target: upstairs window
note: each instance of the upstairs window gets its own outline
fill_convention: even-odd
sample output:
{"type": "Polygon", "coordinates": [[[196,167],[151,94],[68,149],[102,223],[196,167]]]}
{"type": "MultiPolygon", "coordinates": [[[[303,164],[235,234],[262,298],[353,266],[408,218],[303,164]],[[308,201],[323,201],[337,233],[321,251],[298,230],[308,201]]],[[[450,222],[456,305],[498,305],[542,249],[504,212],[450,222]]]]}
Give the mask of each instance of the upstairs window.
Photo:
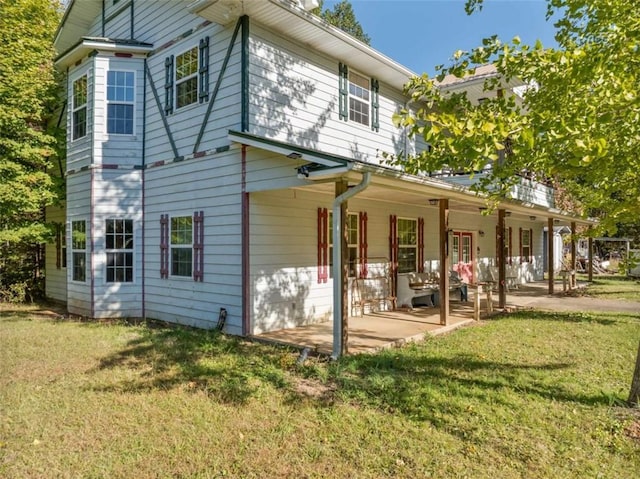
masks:
{"type": "Polygon", "coordinates": [[[87,76],[86,74],[73,81],[72,86],[72,141],[86,136],[87,132],[87,76]]]}
{"type": "Polygon", "coordinates": [[[176,91],[176,109],[198,102],[198,47],[196,46],[176,57],[175,85],[176,91]]]}
{"type": "Polygon", "coordinates": [[[129,219],[106,219],[106,232],[105,245],[107,259],[106,274],[106,280],[108,283],[121,282],[133,282],[133,250],[134,246],[133,231],[133,220],[129,219]]]}
{"type": "Polygon", "coordinates": [[[349,119],[367,126],[369,126],[370,104],[370,85],[368,79],[350,70],[349,75],[349,119]]]}
{"type": "Polygon", "coordinates": [[[193,47],[177,56],[171,55],[165,58],[165,81],[164,85],[165,93],[164,111],[165,115],[173,114],[175,110],[198,102],[203,103],[209,101],[209,36],[200,39],[199,45],[193,47]]]}
{"type": "Polygon", "coordinates": [[[134,131],[134,110],[135,88],[135,74],[132,72],[118,71],[107,71],[107,133],[131,135],[134,131]]]}

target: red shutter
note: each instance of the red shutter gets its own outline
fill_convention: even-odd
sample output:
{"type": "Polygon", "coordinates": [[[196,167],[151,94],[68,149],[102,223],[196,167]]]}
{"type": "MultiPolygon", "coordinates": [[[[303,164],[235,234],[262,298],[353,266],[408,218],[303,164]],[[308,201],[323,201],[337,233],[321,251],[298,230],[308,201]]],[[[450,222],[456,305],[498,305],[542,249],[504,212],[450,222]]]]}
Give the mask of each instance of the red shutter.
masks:
{"type": "Polygon", "coordinates": [[[328,213],[326,208],[318,208],[317,225],[318,240],[317,241],[317,279],[318,283],[326,283],[328,279],[328,219],[328,213]]]}
{"type": "Polygon", "coordinates": [[[168,268],[169,232],[169,217],[166,213],[160,216],[160,278],[168,278],[169,266],[168,268]]]}
{"type": "Polygon", "coordinates": [[[523,243],[522,245],[523,238],[522,229],[520,226],[519,231],[519,235],[520,253],[520,263],[522,263],[524,262],[523,253],[523,243]]]}
{"type": "Polygon", "coordinates": [[[496,266],[499,266],[500,254],[500,249],[499,244],[500,246],[499,237],[499,225],[496,225],[495,234],[496,255],[496,266]]]}
{"type": "Polygon", "coordinates": [[[366,212],[359,212],[360,232],[359,244],[360,270],[360,277],[365,279],[368,275],[368,245],[367,230],[368,216],[366,212]]]}
{"type": "Polygon", "coordinates": [[[194,230],[193,232],[194,236],[193,247],[194,256],[193,261],[193,280],[203,282],[203,269],[204,265],[203,256],[204,237],[203,218],[203,211],[196,211],[193,215],[193,225],[194,230]]]}
{"type": "Polygon", "coordinates": [[[507,258],[507,262],[510,266],[512,263],[513,252],[512,241],[512,235],[513,237],[512,231],[512,227],[510,227],[508,228],[509,232],[509,257],[507,258]]]}
{"type": "Polygon", "coordinates": [[[531,228],[529,231],[529,262],[531,262],[533,258],[533,231],[531,228]]]}
{"type": "Polygon", "coordinates": [[[398,263],[398,248],[397,225],[397,217],[394,215],[390,215],[390,234],[389,238],[390,252],[390,261],[392,276],[393,274],[394,278],[397,273],[398,263]]]}
{"type": "Polygon", "coordinates": [[[424,218],[418,218],[418,250],[417,254],[418,264],[418,273],[424,273],[424,218]]]}

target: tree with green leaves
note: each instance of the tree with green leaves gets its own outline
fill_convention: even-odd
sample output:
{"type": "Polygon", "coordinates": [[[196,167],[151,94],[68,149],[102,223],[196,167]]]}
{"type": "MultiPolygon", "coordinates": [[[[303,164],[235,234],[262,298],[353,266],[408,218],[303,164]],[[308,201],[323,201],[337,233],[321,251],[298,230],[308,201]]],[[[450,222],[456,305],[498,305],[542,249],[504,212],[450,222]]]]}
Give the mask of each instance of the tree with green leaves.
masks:
{"type": "Polygon", "coordinates": [[[55,154],[53,137],[46,132],[46,118],[54,103],[56,86],[52,62],[54,57],[52,41],[59,19],[58,5],[51,0],[3,0],[0,5],[0,290],[5,291],[9,285],[33,280],[37,273],[32,262],[39,262],[41,258],[38,247],[47,237],[49,231],[44,222],[43,213],[45,207],[53,202],[55,195],[54,184],[48,172],[51,157],[55,154]]]}
{"type": "Polygon", "coordinates": [[[325,20],[332,25],[337,27],[368,45],[370,44],[370,37],[364,31],[361,25],[356,18],[352,5],[348,0],[342,0],[334,5],[333,9],[323,8],[323,1],[321,0],[319,7],[311,11],[325,20]]]}
{"type": "MultiPolygon", "coordinates": [[[[477,187],[494,195],[503,195],[518,173],[525,171],[549,178],[579,202],[584,213],[601,218],[601,229],[613,233],[619,224],[637,223],[640,216],[640,13],[635,0],[548,0],[547,19],[555,19],[557,48],[545,48],[538,42],[534,45],[523,45],[517,37],[505,44],[496,36],[482,40],[482,45],[470,51],[456,51],[451,67],[437,67],[438,76],[432,79],[426,74],[411,80],[405,88],[413,100],[412,107],[396,117],[397,122],[428,142],[432,148],[415,156],[394,157],[389,160],[411,172],[435,171],[447,166],[457,170],[476,171],[489,164],[493,166],[489,178],[477,187]],[[451,93],[440,87],[453,78],[464,78],[478,67],[491,65],[496,74],[488,75],[484,83],[485,99],[481,102],[473,101],[463,92],[451,93]],[[527,86],[517,95],[500,95],[506,85],[517,80],[527,86]]],[[[470,14],[482,7],[482,0],[468,0],[466,7],[470,14]]]]}

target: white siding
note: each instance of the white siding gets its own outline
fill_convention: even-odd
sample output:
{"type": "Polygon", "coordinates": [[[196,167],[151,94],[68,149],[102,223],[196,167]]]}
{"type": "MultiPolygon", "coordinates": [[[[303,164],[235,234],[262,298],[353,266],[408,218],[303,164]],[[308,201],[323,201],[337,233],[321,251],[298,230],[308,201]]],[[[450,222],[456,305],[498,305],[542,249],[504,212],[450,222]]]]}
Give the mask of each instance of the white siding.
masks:
{"type": "MultiPolygon", "coordinates": [[[[264,29],[252,22],[251,26],[250,61],[250,131],[255,134],[329,153],[378,164],[383,162],[382,152],[396,153],[407,150],[406,137],[403,130],[395,128],[392,123],[392,114],[404,106],[405,100],[402,94],[381,83],[379,99],[380,132],[372,131],[371,127],[351,121],[340,120],[338,113],[338,59],[327,58],[264,29]]],[[[375,72],[357,72],[366,77],[375,77],[375,72]]]]}
{"type": "MultiPolygon", "coordinates": [[[[54,238],[52,243],[46,244],[45,259],[45,291],[46,297],[57,301],[66,303],[67,299],[67,270],[63,265],[63,258],[60,258],[60,264],[58,267],[57,260],[58,256],[56,238],[54,238]]],[[[66,212],[64,207],[59,207],[53,206],[47,208],[46,215],[47,222],[56,224],[61,230],[61,236],[66,236],[66,212]]],[[[61,249],[60,254],[65,251],[61,249]]]]}
{"type": "MultiPolygon", "coordinates": [[[[203,151],[230,144],[227,137],[228,129],[240,129],[241,106],[240,95],[240,35],[238,35],[228,64],[221,81],[219,89],[201,141],[197,151],[203,151]]],[[[162,108],[165,104],[165,59],[171,55],[177,56],[192,47],[198,45],[200,39],[206,36],[210,36],[209,91],[211,95],[221,73],[222,64],[233,33],[233,25],[226,28],[213,24],[196,32],[148,59],[148,65],[162,108]]],[[[180,156],[193,154],[197,138],[203,124],[208,103],[196,103],[179,109],[174,109],[173,113],[167,116],[168,125],[180,156]]],[[[170,159],[174,157],[164,125],[154,97],[150,87],[147,91],[146,142],[146,162],[150,163],[170,159]]]]}
{"type": "Polygon", "coordinates": [[[67,145],[66,160],[67,170],[76,170],[82,167],[87,166],[92,163],[93,119],[94,86],[93,63],[93,59],[89,59],[84,61],[81,65],[69,71],[68,80],[67,96],[68,114],[66,115],[67,123],[67,145]],[[73,82],[85,74],[87,74],[87,132],[86,136],[72,141],[73,103],[72,99],[73,93],[73,82]]]}
{"type": "Polygon", "coordinates": [[[93,216],[94,248],[93,263],[94,285],[95,317],[142,317],[142,195],[141,170],[95,170],[93,201],[94,201],[93,216]],[[106,277],[105,223],[109,219],[133,219],[134,243],[133,251],[134,263],[134,282],[108,283],[106,277]]]}
{"type": "MultiPolygon", "coordinates": [[[[279,329],[290,328],[332,319],[332,278],[326,283],[317,283],[317,209],[321,207],[330,210],[334,196],[303,189],[289,189],[251,194],[251,223],[250,272],[252,324],[254,334],[279,329]]],[[[379,263],[389,257],[389,215],[412,219],[424,218],[424,249],[425,271],[437,271],[439,267],[439,211],[437,207],[421,207],[402,203],[375,201],[356,197],[347,204],[351,213],[366,212],[368,217],[368,256],[370,263],[379,263]]],[[[514,234],[513,248],[516,253],[513,259],[519,283],[542,279],[542,224],[508,218],[507,225],[512,227],[514,234]],[[519,227],[533,228],[533,262],[519,263],[519,227]]],[[[488,266],[495,266],[495,236],[497,220],[496,216],[485,217],[478,213],[450,211],[450,229],[473,233],[473,256],[477,259],[480,279],[486,279],[488,266]]],[[[399,290],[398,296],[399,306],[407,302],[407,295],[399,290]]]]}
{"type": "Polygon", "coordinates": [[[225,331],[235,334],[241,334],[242,314],[241,187],[241,158],[239,149],[233,149],[225,153],[148,169],[145,173],[146,206],[145,211],[145,266],[146,282],[145,301],[147,317],[186,325],[210,328],[215,326],[220,308],[225,307],[228,313],[225,331]],[[160,215],[165,214],[172,216],[191,216],[196,211],[204,211],[204,277],[202,282],[196,282],[191,278],[170,277],[166,279],[160,279],[160,215]]]}
{"type": "Polygon", "coordinates": [[[133,166],[142,164],[144,104],[144,60],[140,58],[130,58],[126,59],[109,56],[98,56],[95,60],[95,131],[94,164],[133,166]],[[134,133],[133,135],[119,135],[107,133],[107,97],[106,90],[107,74],[108,70],[113,70],[133,72],[135,76],[134,133]]]}
{"type": "Polygon", "coordinates": [[[70,313],[86,316],[91,316],[91,283],[90,266],[91,262],[90,253],[91,234],[90,227],[91,172],[89,170],[67,176],[67,266],[67,308],[70,313]],[[72,281],[72,258],[71,221],[86,221],[87,235],[87,254],[86,258],[87,268],[85,282],[72,281]]]}

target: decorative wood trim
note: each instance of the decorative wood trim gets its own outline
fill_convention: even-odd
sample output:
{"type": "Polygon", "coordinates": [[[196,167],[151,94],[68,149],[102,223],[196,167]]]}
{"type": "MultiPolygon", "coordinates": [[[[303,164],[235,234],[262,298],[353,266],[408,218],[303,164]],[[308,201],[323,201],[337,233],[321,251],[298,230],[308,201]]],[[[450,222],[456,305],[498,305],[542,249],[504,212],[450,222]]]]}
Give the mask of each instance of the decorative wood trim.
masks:
{"type": "Polygon", "coordinates": [[[424,218],[420,217],[418,220],[418,251],[417,251],[418,269],[417,267],[419,273],[423,273],[424,271],[424,218]]]}
{"type": "Polygon", "coordinates": [[[209,97],[209,36],[206,36],[200,40],[199,45],[199,102],[202,103],[208,101],[209,97]]]}
{"type": "MultiPolygon", "coordinates": [[[[194,145],[193,152],[197,152],[203,137],[205,129],[207,125],[223,78],[234,46],[235,45],[238,33],[241,26],[243,27],[243,43],[244,41],[244,33],[243,16],[237,22],[231,39],[226,52],[216,83],[210,96],[208,92],[206,97],[208,101],[208,105],[199,130],[198,136],[194,145]]],[[[244,62],[244,45],[243,48],[243,61],[242,92],[242,120],[244,126],[244,111],[249,107],[244,103],[249,101],[245,97],[245,82],[244,71],[245,67],[244,62]]],[[[208,84],[208,72],[207,74],[207,86],[208,84]]]]}
{"type": "Polygon", "coordinates": [[[376,78],[371,78],[371,128],[373,131],[378,132],[379,130],[379,82],[376,78]]]}
{"type": "Polygon", "coordinates": [[[317,225],[318,240],[317,243],[317,253],[318,257],[317,266],[317,283],[326,283],[328,280],[328,212],[326,208],[318,208],[317,225]]]}
{"type": "Polygon", "coordinates": [[[193,249],[194,253],[193,264],[193,277],[194,281],[203,282],[203,277],[204,261],[203,257],[204,239],[204,229],[203,224],[204,216],[203,211],[195,211],[193,215],[194,237],[193,249]]]}
{"type": "Polygon", "coordinates": [[[360,232],[359,243],[360,271],[360,278],[366,278],[368,275],[368,236],[367,230],[368,216],[366,212],[359,212],[359,228],[360,232]]]}
{"type": "Polygon", "coordinates": [[[348,118],[348,66],[340,62],[339,65],[339,118],[347,122],[348,118]]]}
{"type": "MultiPolygon", "coordinates": [[[[162,106],[160,100],[159,96],[152,77],[147,63],[145,61],[145,73],[151,87],[154,98],[163,123],[164,128],[170,143],[175,158],[179,157],[177,148],[166,117],[165,111],[162,106]]],[[[173,65],[173,56],[172,58],[171,63],[173,65]]]]}

